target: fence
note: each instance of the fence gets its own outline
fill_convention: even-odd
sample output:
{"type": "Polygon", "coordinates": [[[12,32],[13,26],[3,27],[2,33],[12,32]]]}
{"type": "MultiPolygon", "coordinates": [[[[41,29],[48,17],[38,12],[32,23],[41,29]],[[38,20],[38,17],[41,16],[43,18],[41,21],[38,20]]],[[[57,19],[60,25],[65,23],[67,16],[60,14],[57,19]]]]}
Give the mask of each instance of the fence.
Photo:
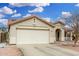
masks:
{"type": "Polygon", "coordinates": [[[5,32],[1,32],[0,35],[0,43],[5,42],[6,41],[6,37],[7,33],[5,32]]]}

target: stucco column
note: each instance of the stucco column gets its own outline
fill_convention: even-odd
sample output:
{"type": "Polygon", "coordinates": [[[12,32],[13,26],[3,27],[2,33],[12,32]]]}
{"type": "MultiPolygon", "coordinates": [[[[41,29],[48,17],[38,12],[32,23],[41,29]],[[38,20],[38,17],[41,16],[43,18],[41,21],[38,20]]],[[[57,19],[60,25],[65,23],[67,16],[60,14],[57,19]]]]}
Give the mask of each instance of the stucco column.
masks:
{"type": "Polygon", "coordinates": [[[50,30],[50,37],[49,41],[50,43],[54,43],[56,39],[55,38],[55,29],[54,28],[50,30]]]}
{"type": "Polygon", "coordinates": [[[65,40],[67,41],[67,31],[66,34],[65,40]]]}
{"type": "Polygon", "coordinates": [[[61,29],[61,41],[65,41],[64,31],[65,30],[61,29]]]}
{"type": "Polygon", "coordinates": [[[55,43],[56,39],[56,29],[54,27],[53,32],[53,40],[55,43]]]}
{"type": "Polygon", "coordinates": [[[71,42],[72,41],[72,31],[70,35],[71,35],[70,37],[71,42]]]}

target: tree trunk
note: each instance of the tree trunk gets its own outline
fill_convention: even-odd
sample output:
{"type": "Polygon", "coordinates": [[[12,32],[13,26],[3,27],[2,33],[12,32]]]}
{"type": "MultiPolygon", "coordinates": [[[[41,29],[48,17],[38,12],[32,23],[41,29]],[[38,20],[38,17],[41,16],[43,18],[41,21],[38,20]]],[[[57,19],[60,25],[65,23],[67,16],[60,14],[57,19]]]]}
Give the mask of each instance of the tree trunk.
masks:
{"type": "Polygon", "coordinates": [[[78,35],[76,35],[74,41],[74,47],[75,47],[78,40],[78,35]]]}
{"type": "Polygon", "coordinates": [[[74,40],[74,45],[73,45],[75,48],[77,41],[78,40],[74,40]]]}

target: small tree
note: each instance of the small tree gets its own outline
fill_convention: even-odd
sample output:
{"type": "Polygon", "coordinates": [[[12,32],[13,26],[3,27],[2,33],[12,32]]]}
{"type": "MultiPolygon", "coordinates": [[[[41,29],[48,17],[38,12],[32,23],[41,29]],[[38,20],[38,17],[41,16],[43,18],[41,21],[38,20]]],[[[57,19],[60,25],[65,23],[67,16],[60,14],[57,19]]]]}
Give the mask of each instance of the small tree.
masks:
{"type": "Polygon", "coordinates": [[[74,15],[73,13],[71,17],[64,18],[66,17],[62,17],[64,20],[66,25],[67,25],[72,29],[73,33],[75,36],[74,42],[74,46],[76,46],[77,41],[78,43],[79,37],[79,13],[74,13],[74,15]]]}
{"type": "Polygon", "coordinates": [[[74,15],[72,21],[73,19],[73,23],[71,24],[73,24],[72,28],[74,33],[73,33],[75,36],[74,42],[74,46],[76,46],[76,44],[79,39],[79,14],[75,14],[77,15],[74,15]]]}

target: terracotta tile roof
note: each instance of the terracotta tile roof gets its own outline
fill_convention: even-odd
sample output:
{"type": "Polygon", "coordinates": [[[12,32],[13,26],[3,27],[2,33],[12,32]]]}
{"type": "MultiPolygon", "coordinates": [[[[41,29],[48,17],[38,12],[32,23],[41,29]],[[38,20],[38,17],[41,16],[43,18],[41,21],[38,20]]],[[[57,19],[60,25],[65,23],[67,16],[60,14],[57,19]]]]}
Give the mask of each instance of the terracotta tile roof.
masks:
{"type": "Polygon", "coordinates": [[[26,21],[33,18],[36,18],[45,23],[53,27],[54,27],[51,23],[46,21],[47,20],[44,20],[40,17],[33,15],[22,19],[18,19],[13,21],[14,20],[9,20],[8,22],[8,26],[10,26],[21,22],[26,21]]]}
{"type": "Polygon", "coordinates": [[[19,23],[23,21],[27,20],[34,17],[31,16],[26,18],[20,19],[13,20],[13,19],[8,20],[8,24],[9,26],[14,24],[19,23]]]}

